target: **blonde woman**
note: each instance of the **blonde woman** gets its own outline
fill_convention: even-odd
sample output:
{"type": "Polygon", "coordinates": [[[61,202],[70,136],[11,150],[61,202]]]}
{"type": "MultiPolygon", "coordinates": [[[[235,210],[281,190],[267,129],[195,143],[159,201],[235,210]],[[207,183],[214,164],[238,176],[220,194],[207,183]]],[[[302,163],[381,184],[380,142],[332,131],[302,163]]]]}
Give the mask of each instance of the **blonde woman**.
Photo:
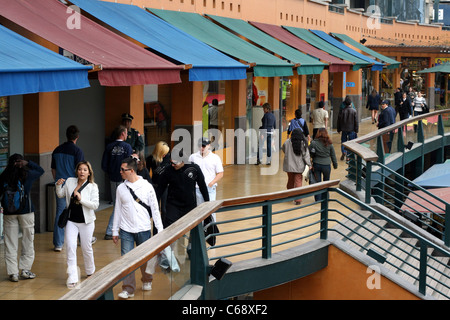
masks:
{"type": "Polygon", "coordinates": [[[94,181],[94,175],[91,164],[87,161],[82,161],[77,164],[76,169],[76,178],[60,179],[56,182],[56,193],[59,198],[65,197],[66,201],[66,206],[70,211],[70,216],[65,227],[65,242],[67,250],[67,274],[68,272],[67,287],[72,290],[78,283],[80,276],[78,273],[77,260],[77,243],[78,233],[80,236],[80,241],[84,262],[86,275],[89,276],[95,272],[95,266],[92,245],[93,234],[95,227],[95,211],[99,205],[99,190],[97,185],[94,181]]]}

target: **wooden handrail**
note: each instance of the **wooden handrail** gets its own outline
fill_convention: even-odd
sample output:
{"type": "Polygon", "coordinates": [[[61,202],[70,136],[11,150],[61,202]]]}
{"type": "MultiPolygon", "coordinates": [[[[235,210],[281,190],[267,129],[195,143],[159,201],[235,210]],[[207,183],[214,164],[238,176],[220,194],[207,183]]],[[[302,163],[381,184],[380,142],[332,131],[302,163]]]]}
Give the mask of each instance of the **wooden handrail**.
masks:
{"type": "Polygon", "coordinates": [[[330,180],[310,185],[271,193],[261,194],[251,196],[234,198],[228,199],[224,199],[223,202],[222,207],[229,207],[238,205],[242,205],[260,202],[267,201],[276,200],[293,196],[297,196],[306,194],[338,185],[341,180],[330,180]]]}
{"type": "Polygon", "coordinates": [[[428,118],[428,117],[448,113],[450,112],[447,108],[443,110],[435,111],[433,112],[417,116],[397,122],[387,127],[373,131],[361,137],[343,143],[344,148],[351,151],[351,152],[356,154],[366,161],[378,161],[378,155],[373,151],[361,145],[363,143],[374,139],[382,135],[389,133],[394,130],[403,127],[409,123],[415,122],[428,118]]]}
{"type": "Polygon", "coordinates": [[[199,224],[206,218],[218,209],[222,205],[222,201],[212,201],[203,203],[178,220],[167,228],[142,244],[101,269],[62,297],[59,300],[94,300],[100,297],[122,279],[145,263],[169,245],[174,242],[199,224]]]}
{"type": "Polygon", "coordinates": [[[335,186],[339,184],[339,180],[331,180],[302,187],[270,193],[238,198],[206,202],[201,204],[197,207],[158,234],[142,244],[96,272],[90,277],[82,282],[75,288],[59,299],[62,300],[94,300],[99,298],[130,273],[136,270],[147,261],[154,257],[159,252],[194,228],[210,215],[219,209],[224,207],[268,201],[306,194],[335,186]]]}

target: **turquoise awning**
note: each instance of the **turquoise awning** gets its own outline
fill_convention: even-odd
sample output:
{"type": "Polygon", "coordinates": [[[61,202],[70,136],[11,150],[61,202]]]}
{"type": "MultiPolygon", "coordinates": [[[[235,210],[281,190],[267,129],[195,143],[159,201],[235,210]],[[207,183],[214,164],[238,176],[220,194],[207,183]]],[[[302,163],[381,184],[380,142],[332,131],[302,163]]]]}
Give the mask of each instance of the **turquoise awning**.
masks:
{"type": "Polygon", "coordinates": [[[196,13],[174,11],[146,8],[148,10],[174,26],[188,33],[199,40],[222,52],[253,66],[254,76],[260,77],[292,76],[294,65],[274,56],[266,51],[255,46],[224,29],[208,19],[196,13]]]}
{"type": "Polygon", "coordinates": [[[289,46],[267,34],[243,20],[210,15],[207,16],[211,18],[232,31],[243,36],[249,40],[297,65],[297,64],[301,65],[297,69],[299,75],[308,74],[320,74],[323,70],[326,64],[320,62],[318,58],[307,55],[289,46]]]}

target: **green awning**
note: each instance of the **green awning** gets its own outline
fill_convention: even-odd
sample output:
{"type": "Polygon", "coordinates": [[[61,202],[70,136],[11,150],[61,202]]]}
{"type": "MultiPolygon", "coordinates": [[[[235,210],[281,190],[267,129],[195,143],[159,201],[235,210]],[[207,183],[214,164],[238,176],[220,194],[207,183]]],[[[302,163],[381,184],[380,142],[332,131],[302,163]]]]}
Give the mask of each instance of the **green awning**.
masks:
{"type": "Polygon", "coordinates": [[[450,73],[450,63],[445,63],[441,64],[438,64],[433,67],[421,70],[422,71],[415,72],[420,74],[425,73],[439,73],[437,72],[444,73],[450,73]]]}
{"type": "Polygon", "coordinates": [[[196,13],[155,9],[151,8],[147,8],[147,10],[158,16],[167,22],[189,34],[201,41],[222,52],[240,60],[253,66],[254,76],[260,77],[293,76],[293,65],[255,46],[235,35],[227,31],[208,19],[196,13]]]}
{"type": "Polygon", "coordinates": [[[234,32],[244,37],[262,47],[280,56],[296,65],[301,65],[297,68],[298,74],[321,74],[326,64],[319,61],[319,59],[305,54],[287,45],[255,27],[243,20],[217,16],[213,15],[207,15],[222,25],[234,32]]]}
{"type": "Polygon", "coordinates": [[[303,40],[316,47],[334,56],[347,61],[353,63],[352,71],[356,71],[360,69],[360,68],[373,66],[372,64],[356,57],[330,44],[306,29],[293,27],[283,26],[284,28],[303,40]]]}
{"type": "Polygon", "coordinates": [[[365,46],[346,35],[345,34],[331,33],[334,37],[338,38],[343,41],[360,50],[374,57],[387,64],[386,68],[389,69],[393,69],[398,68],[401,64],[402,63],[395,60],[385,56],[365,46]]]}

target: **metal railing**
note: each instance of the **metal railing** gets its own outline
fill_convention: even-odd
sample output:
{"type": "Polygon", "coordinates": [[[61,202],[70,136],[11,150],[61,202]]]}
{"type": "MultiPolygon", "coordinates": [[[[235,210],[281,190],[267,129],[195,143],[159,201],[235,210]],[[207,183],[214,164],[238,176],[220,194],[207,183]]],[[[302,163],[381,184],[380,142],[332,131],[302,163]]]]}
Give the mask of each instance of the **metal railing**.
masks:
{"type": "Polygon", "coordinates": [[[450,204],[435,195],[429,190],[418,185],[405,177],[407,164],[414,163],[414,171],[409,175],[417,176],[424,172],[427,154],[433,153],[433,160],[428,160],[430,166],[432,162],[441,163],[445,161],[445,147],[450,144],[448,132],[450,127],[449,119],[450,111],[444,110],[405,120],[357,139],[345,143],[344,147],[350,152],[347,171],[347,178],[356,183],[356,191],[365,190],[365,203],[369,205],[371,198],[429,230],[434,235],[444,241],[446,245],[450,247],[450,228],[444,227],[450,223],[450,204]]]}
{"type": "MultiPolygon", "coordinates": [[[[334,180],[294,189],[267,194],[204,203],[158,234],[120,258],[97,272],[60,299],[113,299],[112,290],[117,283],[155,256],[165,248],[191,230],[189,240],[189,278],[186,283],[203,287],[202,299],[206,298],[205,292],[211,292],[209,279],[212,261],[222,258],[226,258],[237,264],[256,256],[263,259],[270,259],[275,252],[280,252],[290,247],[299,245],[315,239],[328,239],[330,232],[340,234],[342,238],[349,239],[373,257],[387,256],[384,262],[411,276],[412,284],[418,283],[418,292],[425,294],[427,288],[434,288],[436,282],[440,287],[438,292],[448,299],[447,289],[448,265],[435,266],[428,249],[438,251],[442,257],[450,258],[450,252],[407,228],[339,189],[334,189],[340,181],[334,180]],[[381,225],[368,236],[369,226],[374,221],[368,216],[363,216],[360,208],[385,220],[390,226],[394,226],[410,237],[415,238],[420,245],[417,253],[412,249],[403,249],[396,239],[391,240],[376,231],[391,232],[387,227],[381,225]],[[214,246],[207,246],[204,230],[209,226],[203,226],[203,220],[216,211],[217,222],[220,232],[213,234],[217,240],[214,246]],[[303,199],[302,205],[293,205],[293,200],[303,199]],[[364,244],[354,239],[355,236],[366,239],[364,244]],[[354,215],[361,215],[363,219],[354,220],[354,215]],[[378,241],[387,241],[383,247],[378,241]],[[399,263],[394,263],[391,259],[397,259],[399,263]],[[351,226],[355,223],[359,227],[351,226]],[[358,232],[359,228],[365,232],[358,232]]],[[[208,296],[208,298],[225,298],[218,296],[208,296]]]]}

